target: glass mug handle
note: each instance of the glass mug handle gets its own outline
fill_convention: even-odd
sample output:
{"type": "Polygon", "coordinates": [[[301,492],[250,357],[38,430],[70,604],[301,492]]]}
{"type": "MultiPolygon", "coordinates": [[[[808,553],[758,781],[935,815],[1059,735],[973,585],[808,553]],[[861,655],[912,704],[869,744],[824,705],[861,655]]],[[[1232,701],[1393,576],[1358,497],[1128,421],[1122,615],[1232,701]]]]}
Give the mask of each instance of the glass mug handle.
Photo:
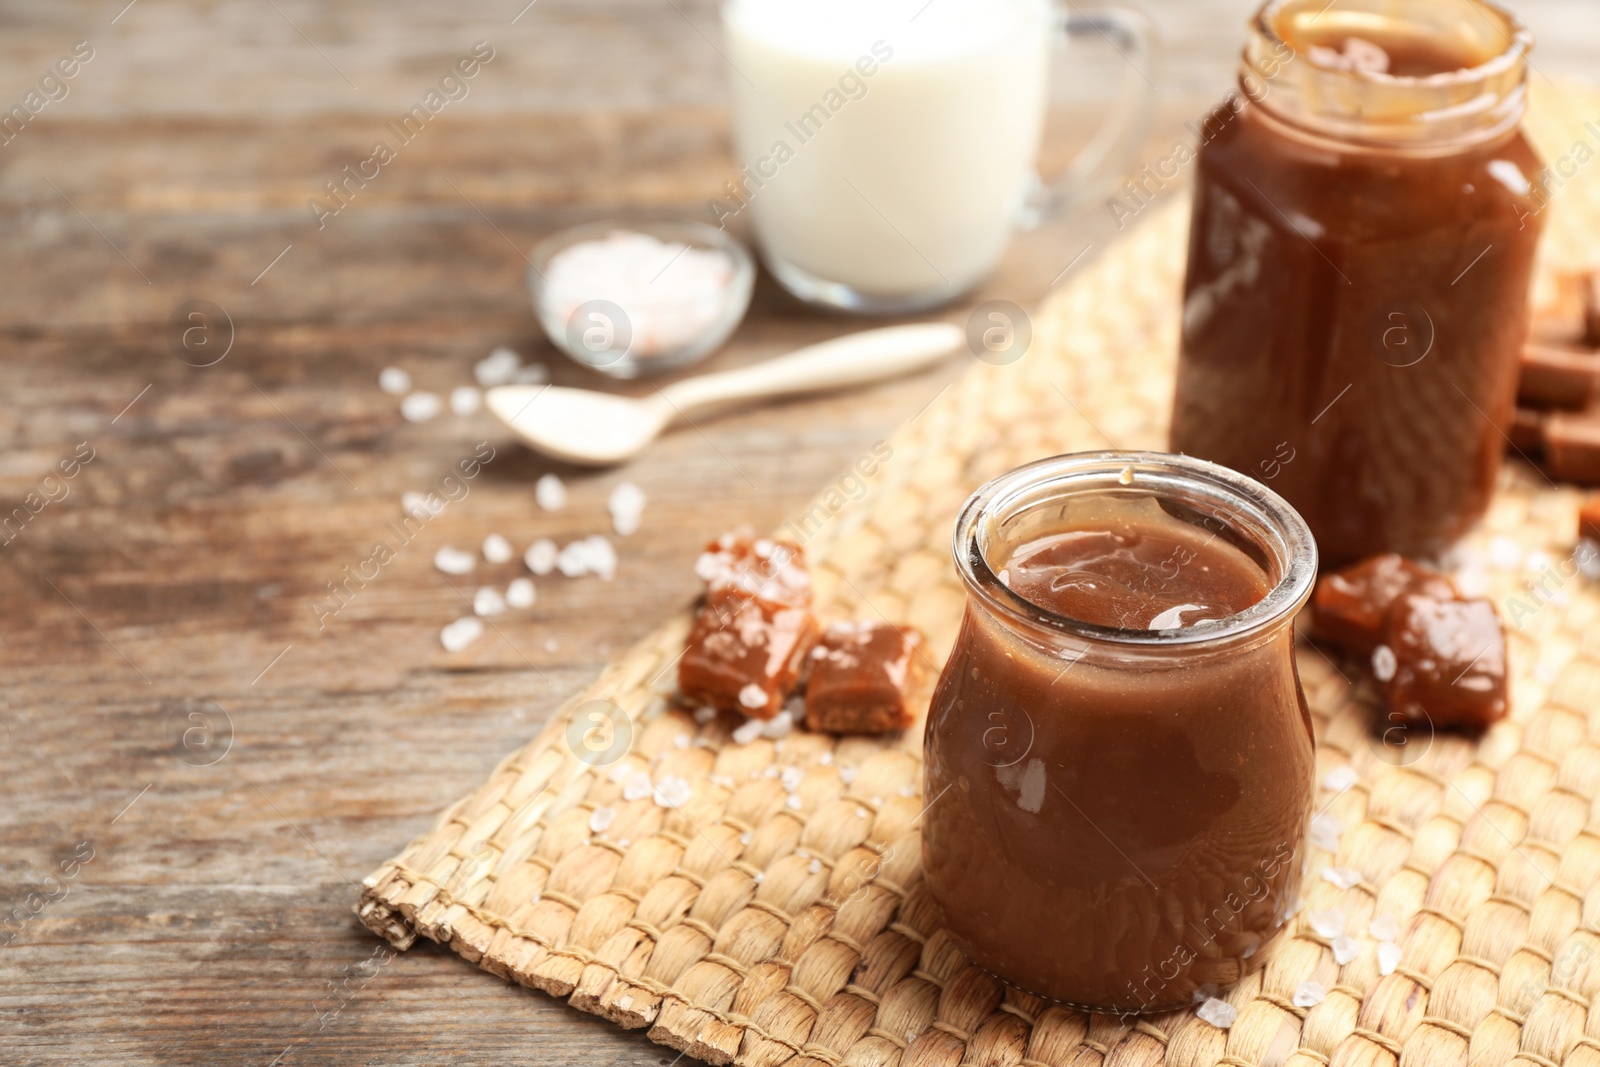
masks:
{"type": "Polygon", "coordinates": [[[1137,156],[1152,128],[1157,88],[1145,73],[1159,54],[1161,42],[1154,21],[1135,7],[1112,3],[1083,10],[1066,0],[1054,0],[1060,27],[1067,38],[1098,33],[1126,62],[1116,103],[1090,141],[1056,177],[1039,185],[1027,199],[1020,222],[1024,228],[1030,228],[1109,193],[1137,156]]]}

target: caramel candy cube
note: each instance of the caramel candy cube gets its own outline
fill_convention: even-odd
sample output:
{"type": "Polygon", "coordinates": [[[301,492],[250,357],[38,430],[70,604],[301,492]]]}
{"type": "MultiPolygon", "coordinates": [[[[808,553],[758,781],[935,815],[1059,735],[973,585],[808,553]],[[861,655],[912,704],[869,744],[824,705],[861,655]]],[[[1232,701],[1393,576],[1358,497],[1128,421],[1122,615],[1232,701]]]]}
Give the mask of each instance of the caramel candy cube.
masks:
{"type": "Polygon", "coordinates": [[[812,653],[806,700],[806,722],[809,729],[837,733],[881,733],[905,728],[913,724],[912,697],[924,674],[923,640],[919,632],[883,623],[839,623],[830,627],[812,653]]]}
{"type": "Polygon", "coordinates": [[[679,664],[679,689],[688,702],[710,705],[722,711],[736,711],[755,718],[770,719],[780,711],[787,696],[797,687],[805,658],[817,640],[818,626],[808,608],[787,606],[725,589],[711,593],[696,617],[679,664]]]}
{"type": "Polygon", "coordinates": [[[1390,710],[1407,720],[1431,722],[1434,726],[1482,730],[1507,714],[1507,649],[1501,622],[1492,602],[1484,598],[1440,598],[1425,592],[1402,593],[1390,610],[1385,644],[1373,655],[1375,673],[1385,686],[1390,710]],[[1385,647],[1393,656],[1384,656],[1385,647]]]}
{"type": "Polygon", "coordinates": [[[1558,412],[1550,415],[1543,424],[1543,449],[1545,470],[1554,477],[1584,485],[1600,485],[1600,411],[1591,410],[1582,412],[1558,412]]]}
{"type": "Polygon", "coordinates": [[[1590,347],[1600,347],[1600,272],[1590,272],[1582,275],[1580,283],[1583,307],[1583,318],[1584,330],[1581,342],[1590,347]]]}
{"type": "Polygon", "coordinates": [[[1530,407],[1580,410],[1589,406],[1600,392],[1600,353],[1557,346],[1526,343],[1521,353],[1517,403],[1530,407]]]}
{"type": "Polygon", "coordinates": [[[1582,503],[1579,512],[1579,535],[1580,539],[1588,540],[1600,547],[1600,496],[1591,496],[1582,503]]]}
{"type": "Polygon", "coordinates": [[[799,545],[788,541],[755,537],[747,528],[726,534],[709,544],[697,561],[694,571],[706,582],[708,594],[730,592],[761,599],[777,606],[809,608],[812,600],[810,577],[805,565],[803,551],[799,545]]]}
{"type": "Polygon", "coordinates": [[[1508,437],[1513,450],[1528,460],[1536,459],[1542,454],[1545,412],[1519,406],[1515,409],[1511,427],[1508,432],[1508,437]]]}
{"type": "Polygon", "coordinates": [[[1444,599],[1452,598],[1456,592],[1448,579],[1395,553],[1385,553],[1320,577],[1312,598],[1312,630],[1315,635],[1360,655],[1369,655],[1384,639],[1385,626],[1391,607],[1402,593],[1416,589],[1444,599]]]}

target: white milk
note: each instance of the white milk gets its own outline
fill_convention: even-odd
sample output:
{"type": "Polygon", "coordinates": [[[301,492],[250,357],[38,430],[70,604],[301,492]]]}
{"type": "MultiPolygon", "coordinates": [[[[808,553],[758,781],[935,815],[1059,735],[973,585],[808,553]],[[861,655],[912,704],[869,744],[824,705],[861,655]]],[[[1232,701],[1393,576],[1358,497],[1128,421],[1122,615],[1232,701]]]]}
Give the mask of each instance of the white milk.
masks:
{"type": "Polygon", "coordinates": [[[1050,54],[1057,22],[1049,0],[728,0],[722,12],[735,108],[736,151],[745,170],[712,211],[750,214],[766,260],[785,285],[812,300],[876,310],[906,309],[942,302],[973,286],[995,265],[1034,180],[1033,167],[1043,128],[1050,54]]]}

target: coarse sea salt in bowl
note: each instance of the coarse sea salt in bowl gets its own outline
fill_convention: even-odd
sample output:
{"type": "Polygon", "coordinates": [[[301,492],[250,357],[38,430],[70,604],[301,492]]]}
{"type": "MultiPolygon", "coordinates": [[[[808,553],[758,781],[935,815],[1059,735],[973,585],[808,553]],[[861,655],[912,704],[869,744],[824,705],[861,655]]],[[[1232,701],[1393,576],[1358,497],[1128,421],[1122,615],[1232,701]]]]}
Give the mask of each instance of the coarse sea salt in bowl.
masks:
{"type": "Polygon", "coordinates": [[[579,363],[619,379],[671,371],[697,361],[721,346],[740,322],[748,308],[755,275],[754,261],[743,245],[719,229],[695,222],[595,222],[558,232],[542,241],[530,255],[529,279],[535,309],[543,329],[555,345],[579,363]]]}

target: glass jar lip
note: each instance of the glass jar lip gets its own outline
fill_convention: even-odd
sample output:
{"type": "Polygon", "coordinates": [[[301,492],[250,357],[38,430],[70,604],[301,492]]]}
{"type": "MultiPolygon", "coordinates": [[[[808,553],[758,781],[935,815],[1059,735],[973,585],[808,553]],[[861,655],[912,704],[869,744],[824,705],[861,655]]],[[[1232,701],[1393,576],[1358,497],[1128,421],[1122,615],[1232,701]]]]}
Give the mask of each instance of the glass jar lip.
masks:
{"type": "Polygon", "coordinates": [[[1522,18],[1496,0],[1460,0],[1500,24],[1492,26],[1505,46],[1474,66],[1427,75],[1399,75],[1363,69],[1339,69],[1321,64],[1293,45],[1280,29],[1283,15],[1302,5],[1311,6],[1317,0],[1266,0],[1251,19],[1241,58],[1240,86],[1246,98],[1259,105],[1262,112],[1305,138],[1330,138],[1339,145],[1436,154],[1503,136],[1518,127],[1526,108],[1526,78],[1534,37],[1522,18]],[[1304,74],[1285,75],[1284,52],[1304,64],[1304,74]],[[1282,100],[1270,88],[1281,83],[1282,100]]]}
{"type": "MultiPolygon", "coordinates": [[[[1419,77],[1400,75],[1361,69],[1336,73],[1382,84],[1437,83],[1469,82],[1492,77],[1527,59],[1534,42],[1532,32],[1518,14],[1495,0],[1470,0],[1475,4],[1490,11],[1504,21],[1508,47],[1476,66],[1419,77]]],[[[1271,44],[1280,44],[1302,56],[1278,31],[1276,21],[1279,14],[1289,6],[1306,0],[1269,0],[1258,11],[1252,21],[1252,28],[1271,44]]],[[[1330,73],[1335,73],[1331,68],[1318,67],[1330,73]]]]}
{"type": "Polygon", "coordinates": [[[1231,649],[1267,639],[1294,616],[1309,598],[1317,576],[1318,552],[1308,524],[1286,500],[1256,480],[1214,463],[1181,454],[1146,451],[1101,451],[1058,455],[1020,466],[982,485],[964,504],[955,523],[952,547],[957,569],[969,590],[993,611],[1036,632],[1130,652],[1227,647],[1231,649]],[[1272,535],[1263,547],[1276,559],[1280,578],[1261,600],[1232,616],[1161,631],[1100,626],[1050,611],[1016,594],[1002,583],[983,552],[984,521],[1028,491],[1055,482],[1076,492],[1102,489],[1113,491],[1141,484],[1155,495],[1178,500],[1174,487],[1191,488],[1196,496],[1235,504],[1238,518],[1246,518],[1272,535]]]}

